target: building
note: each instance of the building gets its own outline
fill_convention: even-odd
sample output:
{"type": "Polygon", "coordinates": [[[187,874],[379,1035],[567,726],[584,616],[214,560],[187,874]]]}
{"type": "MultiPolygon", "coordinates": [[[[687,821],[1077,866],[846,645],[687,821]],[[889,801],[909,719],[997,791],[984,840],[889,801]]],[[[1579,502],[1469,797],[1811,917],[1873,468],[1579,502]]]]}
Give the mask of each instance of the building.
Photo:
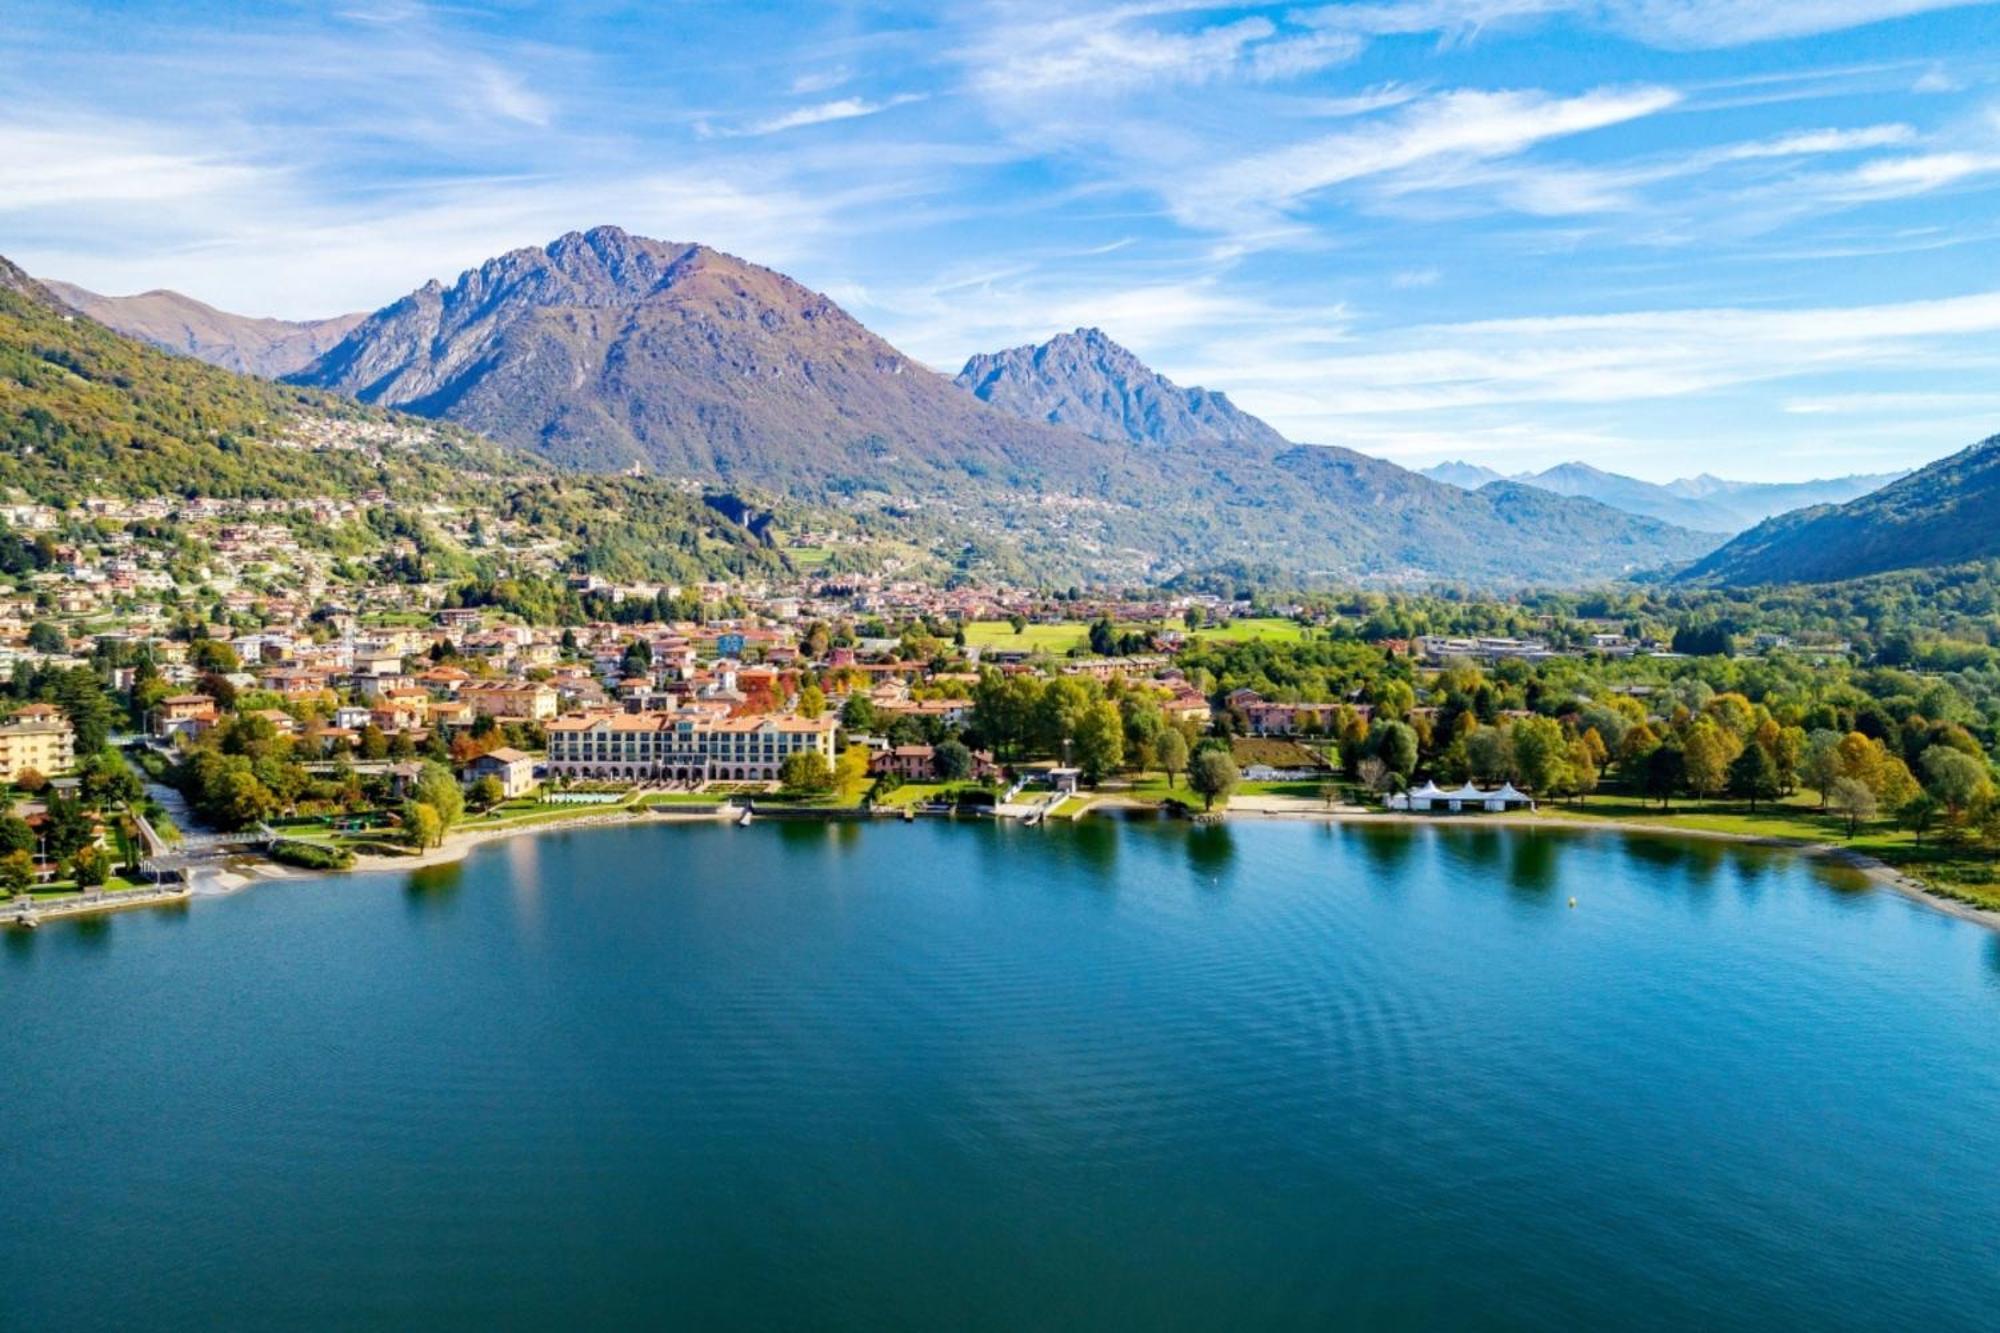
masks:
{"type": "Polygon", "coordinates": [[[870,770],[878,774],[891,774],[904,780],[927,780],[935,774],[935,752],[933,746],[921,744],[898,746],[874,755],[870,770]]]}
{"type": "Polygon", "coordinates": [[[154,713],[154,733],[162,739],[184,734],[196,738],[215,725],[218,719],[218,712],[214,698],[200,694],[183,694],[169,697],[161,701],[154,713]]]}
{"type": "Polygon", "coordinates": [[[458,697],[471,705],[476,715],[508,720],[543,721],[556,717],[559,706],[559,694],[554,688],[543,682],[481,682],[464,685],[458,692],[458,697]]]}
{"type": "Polygon", "coordinates": [[[470,783],[489,776],[499,780],[504,798],[512,798],[531,792],[536,786],[534,757],[517,749],[503,747],[476,757],[465,766],[463,777],[470,783]]]}
{"type": "Polygon", "coordinates": [[[46,704],[30,704],[5,724],[0,724],[0,780],[15,781],[25,772],[31,771],[47,776],[64,773],[74,767],[74,733],[68,720],[60,710],[46,704]]]}
{"type": "Polygon", "coordinates": [[[809,719],[786,715],[758,714],[732,717],[719,705],[698,705],[667,713],[596,712],[556,719],[547,725],[550,776],[641,781],[775,781],[785,759],[799,752],[817,753],[831,766],[837,722],[831,717],[809,719]]]}

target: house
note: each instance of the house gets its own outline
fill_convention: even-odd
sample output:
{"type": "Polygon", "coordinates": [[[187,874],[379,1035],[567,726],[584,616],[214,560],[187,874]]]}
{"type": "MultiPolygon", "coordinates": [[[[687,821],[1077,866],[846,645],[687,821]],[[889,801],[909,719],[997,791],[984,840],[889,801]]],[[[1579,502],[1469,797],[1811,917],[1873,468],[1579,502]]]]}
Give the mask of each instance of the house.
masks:
{"type": "Polygon", "coordinates": [[[66,772],[74,766],[74,734],[70,723],[62,711],[48,704],[29,704],[0,728],[0,781],[14,781],[24,772],[32,771],[47,776],[66,772]]]}
{"type": "Polygon", "coordinates": [[[204,694],[185,694],[164,698],[155,710],[153,731],[156,736],[166,738],[182,735],[198,737],[216,724],[218,715],[215,700],[204,694]]]}
{"type": "Polygon", "coordinates": [[[935,747],[920,744],[897,746],[874,755],[871,760],[870,769],[874,773],[894,776],[907,780],[923,780],[931,778],[935,771],[935,747]]]}
{"type": "Polygon", "coordinates": [[[504,797],[509,799],[531,792],[536,786],[534,756],[516,749],[503,747],[476,757],[465,766],[462,775],[469,782],[475,782],[482,778],[491,777],[498,779],[504,797]]]}

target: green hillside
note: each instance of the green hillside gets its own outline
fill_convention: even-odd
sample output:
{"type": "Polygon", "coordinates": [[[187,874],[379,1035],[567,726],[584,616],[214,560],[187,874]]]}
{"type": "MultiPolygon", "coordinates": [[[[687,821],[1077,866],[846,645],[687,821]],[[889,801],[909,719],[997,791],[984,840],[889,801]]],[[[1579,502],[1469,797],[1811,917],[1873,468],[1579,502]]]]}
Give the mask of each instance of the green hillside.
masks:
{"type": "Polygon", "coordinates": [[[2000,436],[1995,436],[1875,492],[1839,506],[1821,506],[1780,516],[1748,531],[1689,568],[1683,577],[1737,585],[1795,582],[1829,582],[1888,571],[1954,565],[2000,555],[2000,436]]]}

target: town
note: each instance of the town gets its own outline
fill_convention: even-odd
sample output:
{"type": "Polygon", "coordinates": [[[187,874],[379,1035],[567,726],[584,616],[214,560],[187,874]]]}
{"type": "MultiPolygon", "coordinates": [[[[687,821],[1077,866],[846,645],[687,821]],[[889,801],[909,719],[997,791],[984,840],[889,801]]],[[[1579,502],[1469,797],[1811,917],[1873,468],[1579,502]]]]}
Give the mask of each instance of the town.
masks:
{"type": "Polygon", "coordinates": [[[409,504],[368,493],[350,499],[86,499],[67,511],[21,498],[0,508],[9,592],[0,592],[0,666],[11,675],[11,715],[0,727],[0,774],[17,798],[0,831],[0,878],[21,920],[184,893],[191,871],[247,857],[323,871],[434,848],[451,835],[618,816],[978,815],[1035,822],[1109,808],[1186,812],[1546,810],[1618,788],[1639,801],[1784,799],[1810,786],[1827,818],[1956,829],[1964,846],[1993,818],[1983,759],[1994,699],[1961,671],[1880,676],[1893,642],[1862,650],[1835,631],[1786,619],[1721,629],[1647,608],[1355,594],[1281,597],[1249,588],[1122,593],[977,586],[854,559],[827,568],[839,532],[800,534],[787,574],[695,583],[621,582],[581,570],[561,538],[441,499],[409,504]],[[424,577],[423,535],[478,553],[499,578],[424,577]],[[506,587],[535,581],[582,614],[544,614],[506,587]],[[372,551],[325,539],[338,529],[388,533],[372,551]],[[1806,707],[1836,679],[1848,690],[1841,706],[1806,707]],[[1913,696],[1899,718],[1867,695],[1913,696]],[[1978,771],[1959,771],[1933,748],[1962,752],[1978,771]]]}

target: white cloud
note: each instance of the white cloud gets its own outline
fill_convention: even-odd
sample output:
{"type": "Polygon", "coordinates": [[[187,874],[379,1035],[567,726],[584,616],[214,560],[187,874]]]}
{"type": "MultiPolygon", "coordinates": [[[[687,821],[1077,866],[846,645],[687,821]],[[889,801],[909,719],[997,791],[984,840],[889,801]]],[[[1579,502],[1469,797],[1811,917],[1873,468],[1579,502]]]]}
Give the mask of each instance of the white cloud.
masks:
{"type": "Polygon", "coordinates": [[[1042,10],[1003,8],[986,31],[961,53],[977,89],[1012,100],[1058,90],[1100,95],[1165,84],[1199,84],[1232,77],[1261,82],[1296,78],[1351,59],[1363,46],[1359,37],[1324,31],[1285,31],[1265,17],[1240,18],[1191,28],[1164,27],[1153,21],[1200,5],[1127,4],[1054,16],[1042,10]]]}
{"type": "MultiPolygon", "coordinates": [[[[1331,186],[1418,168],[1480,163],[1519,154],[1545,141],[1618,124],[1666,110],[1680,99],[1672,89],[1646,87],[1620,90],[1603,89],[1563,99],[1536,91],[1456,91],[1414,103],[1397,115],[1348,130],[1261,153],[1165,188],[1175,216],[1192,226],[1223,231],[1264,224],[1331,186]]],[[[1442,184],[1434,177],[1430,189],[1442,184]]]]}
{"type": "Polygon", "coordinates": [[[0,121],[0,213],[125,204],[161,204],[202,199],[233,192],[268,181],[275,174],[214,154],[176,145],[140,127],[110,122],[74,123],[68,128],[0,121]]]}
{"type": "Polygon", "coordinates": [[[798,108],[752,123],[737,133],[754,136],[771,134],[793,129],[872,116],[893,108],[924,100],[924,94],[904,93],[873,101],[858,97],[849,97],[798,108]]]}
{"type": "Polygon", "coordinates": [[[1371,37],[1435,32],[1448,42],[1469,41],[1492,29],[1523,26],[1561,14],[1616,31],[1648,44],[1673,49],[1720,48],[1842,30],[1932,11],[1981,4],[1989,0],[1408,0],[1390,3],[1334,5],[1307,11],[1306,19],[1323,27],[1371,37]]]}

